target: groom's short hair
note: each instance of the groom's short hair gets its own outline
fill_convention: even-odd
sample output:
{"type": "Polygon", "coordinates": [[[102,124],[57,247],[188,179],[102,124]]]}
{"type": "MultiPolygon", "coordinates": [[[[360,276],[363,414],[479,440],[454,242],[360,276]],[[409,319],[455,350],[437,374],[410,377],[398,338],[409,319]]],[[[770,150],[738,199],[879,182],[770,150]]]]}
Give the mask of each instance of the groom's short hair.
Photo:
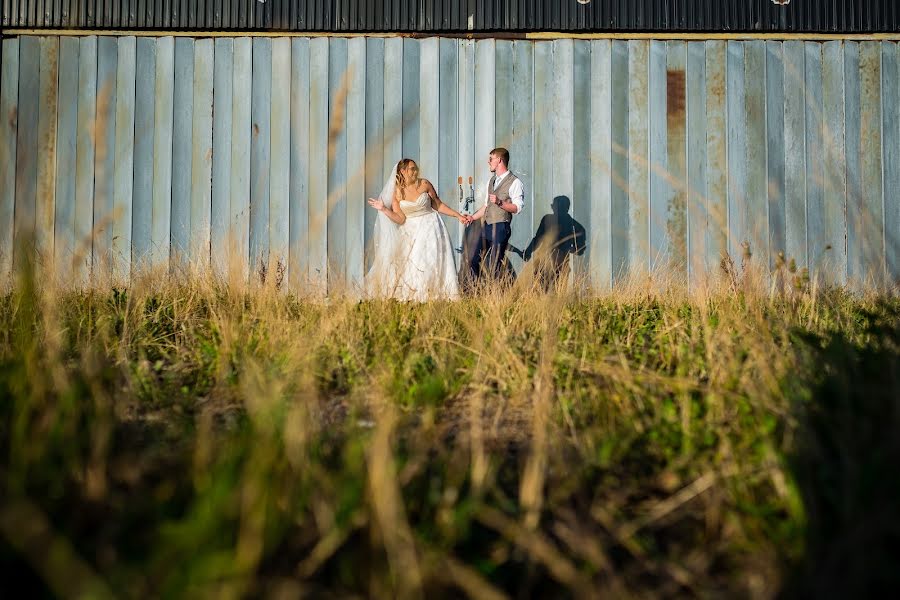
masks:
{"type": "Polygon", "coordinates": [[[509,165],[509,152],[506,148],[498,147],[493,149],[489,154],[499,157],[505,166],[508,167],[509,165]]]}

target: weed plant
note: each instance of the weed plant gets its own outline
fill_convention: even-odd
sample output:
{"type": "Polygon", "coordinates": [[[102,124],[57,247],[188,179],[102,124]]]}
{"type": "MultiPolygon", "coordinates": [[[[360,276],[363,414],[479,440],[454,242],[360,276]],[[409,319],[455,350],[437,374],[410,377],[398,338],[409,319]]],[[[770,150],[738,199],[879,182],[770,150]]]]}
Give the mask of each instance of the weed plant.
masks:
{"type": "Polygon", "coordinates": [[[631,281],[606,294],[587,293],[579,283],[551,293],[536,292],[525,277],[514,285],[455,302],[410,304],[333,294],[327,302],[288,294],[271,283],[251,287],[208,278],[135,275],[131,284],[67,291],[37,284],[34,271],[25,268],[0,302],[0,550],[4,586],[67,597],[580,597],[851,595],[897,585],[900,483],[900,303],[889,294],[863,296],[835,288],[734,275],[690,294],[675,285],[631,281]]]}

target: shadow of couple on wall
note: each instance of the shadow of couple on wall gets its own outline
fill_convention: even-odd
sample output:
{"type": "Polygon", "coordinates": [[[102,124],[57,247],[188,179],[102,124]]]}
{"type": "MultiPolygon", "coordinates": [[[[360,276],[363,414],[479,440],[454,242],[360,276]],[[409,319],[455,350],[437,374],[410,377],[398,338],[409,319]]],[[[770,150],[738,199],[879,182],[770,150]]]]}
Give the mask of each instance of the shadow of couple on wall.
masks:
{"type": "Polygon", "coordinates": [[[570,270],[570,256],[582,256],[586,251],[587,233],[583,225],[570,214],[571,202],[569,196],[559,195],[551,200],[551,212],[542,217],[534,236],[524,250],[510,246],[510,251],[518,255],[526,262],[533,262],[537,280],[544,291],[554,290],[562,282],[567,282],[570,270]]]}
{"type": "MultiPolygon", "coordinates": [[[[518,276],[509,259],[509,253],[516,254],[526,262],[533,262],[537,280],[544,291],[554,290],[559,283],[568,281],[570,255],[582,256],[585,251],[587,236],[584,226],[570,215],[571,201],[568,196],[558,195],[550,202],[551,212],[543,216],[533,237],[524,250],[510,243],[501,269],[503,279],[508,283],[518,276]]],[[[458,251],[462,253],[462,265],[468,265],[478,239],[481,235],[481,222],[475,222],[465,230],[463,245],[458,251]]],[[[461,284],[467,289],[474,287],[472,280],[473,276],[466,267],[460,269],[461,284]]]]}

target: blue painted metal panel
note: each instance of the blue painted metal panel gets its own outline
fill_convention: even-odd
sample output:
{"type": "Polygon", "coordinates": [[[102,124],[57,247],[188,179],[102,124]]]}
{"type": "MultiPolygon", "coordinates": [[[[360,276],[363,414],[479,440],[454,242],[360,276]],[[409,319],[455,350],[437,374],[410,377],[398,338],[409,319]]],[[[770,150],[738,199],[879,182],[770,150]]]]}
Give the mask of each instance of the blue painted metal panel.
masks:
{"type": "MultiPolygon", "coordinates": [[[[886,265],[889,282],[896,286],[900,286],[900,200],[896,192],[897,188],[893,188],[889,194],[885,194],[884,218],[886,265]]],[[[900,107],[900,93],[898,93],[897,104],[886,104],[884,110],[894,112],[895,118],[900,107]]],[[[883,77],[884,86],[895,86],[900,85],[900,81],[895,82],[883,77]]],[[[898,62],[900,62],[900,44],[889,44],[898,55],[898,62]]],[[[900,72],[897,79],[900,80],[900,72]]]]}
{"type": "Polygon", "coordinates": [[[685,42],[671,41],[667,43],[666,86],[666,170],[664,180],[668,194],[665,218],[666,243],[668,247],[669,265],[674,281],[687,283],[687,192],[688,178],[686,160],[686,83],[687,51],[685,42]]]}
{"type": "MultiPolygon", "coordinates": [[[[389,161],[385,156],[385,138],[384,133],[385,113],[384,77],[385,69],[385,43],[383,38],[375,38],[367,40],[366,55],[366,108],[366,151],[365,198],[377,198],[381,191],[386,177],[385,165],[389,161]]],[[[378,212],[367,207],[365,213],[365,266],[366,272],[371,267],[372,257],[372,235],[378,212]]]]}
{"type": "MultiPolygon", "coordinates": [[[[440,197],[440,183],[441,173],[439,159],[439,114],[440,110],[439,89],[439,41],[436,37],[420,41],[419,64],[419,118],[419,152],[417,160],[420,168],[420,176],[431,181],[440,197]]],[[[449,228],[453,228],[453,223],[445,217],[446,224],[449,228]]],[[[352,232],[348,224],[348,235],[352,232]]],[[[348,127],[352,132],[352,126],[348,127]]]]}
{"type": "Polygon", "coordinates": [[[862,157],[860,87],[860,51],[858,42],[846,42],[844,48],[844,71],[845,129],[847,188],[847,233],[848,283],[858,289],[865,279],[866,267],[864,254],[863,223],[862,157]]]}
{"type": "Polygon", "coordinates": [[[132,230],[134,185],[135,111],[136,67],[136,37],[126,36],[118,39],[116,87],[115,146],[113,212],[112,238],[111,243],[112,272],[114,280],[120,284],[128,281],[131,271],[132,230]]]}
{"type": "MultiPolygon", "coordinates": [[[[57,141],[55,239],[54,245],[58,282],[71,283],[75,237],[76,143],[77,123],[79,39],[72,37],[63,37],[60,41],[57,141]]],[[[128,204],[132,204],[132,196],[127,196],[128,204]]],[[[0,114],[9,114],[1,108],[0,114]]],[[[9,185],[10,193],[13,189],[13,185],[9,185]]],[[[4,272],[0,264],[0,273],[4,272]]]]}
{"type": "Polygon", "coordinates": [[[411,38],[402,38],[402,58],[401,63],[402,83],[398,90],[401,95],[402,107],[402,155],[407,158],[418,159],[420,150],[419,121],[419,94],[420,90],[419,79],[420,70],[419,63],[419,41],[411,38]]]}
{"type": "Polygon", "coordinates": [[[40,69],[38,131],[37,173],[36,190],[36,222],[35,239],[37,254],[42,258],[38,265],[49,264],[53,259],[56,177],[58,105],[59,51],[59,38],[49,36],[40,38],[40,69]]]}
{"type": "Polygon", "coordinates": [[[80,39],[79,62],[78,112],[77,114],[75,222],[75,266],[73,273],[76,285],[83,285],[88,282],[90,275],[90,264],[92,248],[93,210],[94,198],[95,126],[97,98],[97,37],[90,36],[80,39]]]}
{"type": "Polygon", "coordinates": [[[648,232],[650,248],[650,268],[658,273],[662,277],[667,277],[670,273],[672,255],[667,233],[668,209],[672,188],[668,181],[667,138],[666,102],[667,98],[666,42],[654,40],[650,42],[647,70],[647,123],[649,174],[649,207],[648,232]]]}
{"type": "MultiPolygon", "coordinates": [[[[512,129],[508,148],[511,154],[511,169],[523,183],[525,196],[525,209],[515,216],[510,243],[521,250],[526,248],[535,229],[535,201],[533,181],[534,163],[533,157],[534,139],[533,119],[534,115],[533,67],[534,63],[533,43],[515,40],[512,50],[512,75],[508,108],[504,112],[510,112],[512,129]]],[[[521,272],[522,264],[518,256],[510,253],[514,268],[521,272]]]]}
{"type": "Polygon", "coordinates": [[[134,160],[134,193],[132,201],[132,271],[138,271],[147,267],[151,258],[153,207],[153,155],[155,132],[155,109],[156,39],[140,37],[136,41],[136,72],[143,74],[135,81],[135,137],[134,160]]]}
{"type": "Polygon", "coordinates": [[[250,165],[251,139],[253,135],[252,110],[252,40],[248,38],[239,38],[234,41],[234,61],[232,79],[232,142],[231,159],[229,253],[232,273],[239,276],[241,280],[247,281],[249,276],[249,252],[251,173],[250,165]]]}
{"type": "Polygon", "coordinates": [[[174,80],[175,75],[174,52],[174,40],[170,36],[157,39],[154,103],[155,120],[154,124],[152,206],[151,247],[151,265],[156,268],[167,267],[170,251],[170,237],[172,193],[173,142],[174,80]]]}
{"type": "Polygon", "coordinates": [[[252,130],[250,152],[250,174],[251,182],[250,205],[250,261],[251,277],[261,277],[268,265],[269,246],[270,170],[272,65],[272,38],[254,38],[253,43],[252,102],[251,107],[252,130]]]}
{"type": "MultiPolygon", "coordinates": [[[[457,84],[459,79],[458,66],[458,44],[456,40],[440,39],[439,47],[438,104],[439,102],[438,145],[439,179],[436,183],[441,200],[458,211],[462,211],[457,180],[460,175],[458,160],[458,107],[457,84]]],[[[448,229],[453,247],[459,247],[461,238],[461,228],[459,223],[447,221],[448,229]]]]}
{"type": "Polygon", "coordinates": [[[575,88],[574,57],[574,40],[554,40],[553,45],[553,75],[551,81],[551,109],[550,113],[552,124],[551,167],[552,183],[551,194],[544,197],[535,196],[534,200],[535,216],[540,215],[548,217],[552,214],[552,208],[557,198],[568,199],[570,215],[574,205],[578,200],[575,195],[575,167],[574,134],[575,104],[573,92],[575,88]]]}
{"type": "MultiPolygon", "coordinates": [[[[351,293],[358,295],[363,288],[364,280],[364,243],[365,212],[370,210],[366,203],[365,187],[366,131],[365,121],[366,111],[366,40],[362,38],[348,39],[348,61],[349,91],[347,102],[347,176],[346,193],[347,197],[346,246],[347,284],[351,293]]],[[[437,142],[435,138],[434,143],[436,148],[437,142]]]]}
{"type": "Polygon", "coordinates": [[[347,68],[350,90],[347,99],[347,280],[351,293],[358,295],[363,288],[366,211],[370,210],[366,202],[366,40],[362,38],[354,38],[347,41],[347,68]]]}
{"type": "Polygon", "coordinates": [[[512,143],[512,112],[511,108],[513,93],[512,82],[513,78],[512,57],[513,42],[508,40],[497,40],[495,44],[495,104],[494,113],[495,147],[501,146],[511,150],[512,143]]]}
{"type": "MultiPolygon", "coordinates": [[[[309,184],[309,251],[311,291],[323,295],[327,292],[328,256],[327,242],[328,192],[326,172],[327,164],[320,159],[315,164],[321,166],[310,173],[309,184]]],[[[322,38],[310,40],[310,105],[309,154],[312,162],[313,157],[328,157],[328,128],[329,106],[328,90],[329,62],[329,47],[327,39],[322,38]]],[[[386,74],[389,62],[386,58],[385,64],[386,74]]],[[[400,132],[398,127],[396,131],[398,141],[400,132]]],[[[403,40],[395,39],[399,44],[403,40]]],[[[399,109],[397,122],[399,126],[399,109]]],[[[387,95],[384,100],[387,105],[387,95]]]]}
{"type": "Polygon", "coordinates": [[[745,198],[742,205],[743,221],[745,226],[744,235],[749,244],[749,249],[752,255],[752,264],[764,271],[769,267],[768,244],[767,160],[766,153],[767,144],[766,129],[766,49],[764,40],[745,42],[745,69],[744,73],[745,89],[746,151],[746,169],[745,198]]]}
{"type": "MultiPolygon", "coordinates": [[[[458,61],[458,93],[457,97],[458,117],[458,173],[463,177],[464,195],[469,196],[474,182],[475,162],[475,42],[471,40],[461,40],[459,44],[458,61]]],[[[477,193],[472,211],[478,210],[483,199],[477,193]]]]}
{"type": "Polygon", "coordinates": [[[289,228],[290,148],[291,130],[290,126],[291,60],[290,38],[275,38],[272,45],[272,77],[270,193],[269,229],[270,241],[269,272],[276,274],[276,280],[288,281],[284,277],[289,278],[289,228]]]}
{"type": "Polygon", "coordinates": [[[589,285],[589,264],[590,256],[587,241],[590,231],[590,219],[592,207],[591,196],[591,180],[590,169],[581,165],[590,158],[590,128],[582,125],[591,123],[591,50],[590,41],[574,41],[574,112],[572,125],[573,153],[572,163],[574,182],[571,212],[577,224],[584,228],[584,236],[574,231],[565,233],[574,235],[575,252],[572,256],[572,273],[579,287],[589,285]]]}
{"type": "Polygon", "coordinates": [[[826,266],[822,274],[826,276],[826,281],[836,284],[845,284],[847,271],[846,234],[847,229],[846,216],[847,186],[845,142],[844,81],[844,53],[842,41],[826,42],[823,48],[823,68],[824,142],[825,159],[824,170],[825,182],[823,232],[823,240],[817,243],[827,251],[826,266]]]}
{"type": "Polygon", "coordinates": [[[882,165],[883,131],[883,116],[881,100],[881,70],[882,48],[881,43],[868,41],[860,43],[860,58],[859,62],[860,80],[860,106],[861,110],[860,135],[862,209],[861,213],[862,253],[866,265],[865,277],[867,282],[877,285],[883,283],[884,271],[884,230],[882,165]]]}
{"type": "Polygon", "coordinates": [[[686,96],[685,100],[686,124],[686,169],[688,186],[686,199],[687,207],[687,232],[686,237],[688,261],[688,281],[692,287],[700,285],[705,279],[709,269],[706,246],[707,240],[708,217],[707,206],[707,120],[706,45],[702,42],[692,42],[687,44],[686,96]]]}
{"type": "Polygon", "coordinates": [[[727,49],[724,41],[708,41],[706,45],[706,75],[707,125],[707,236],[706,240],[707,264],[710,275],[719,273],[719,265],[728,249],[728,215],[727,210],[728,178],[726,114],[726,75],[727,49]]]}
{"type": "MultiPolygon", "coordinates": [[[[495,80],[496,76],[495,53],[495,40],[487,39],[475,41],[474,86],[474,165],[476,205],[480,208],[485,198],[487,183],[491,176],[487,160],[489,152],[495,147],[495,80]]],[[[511,228],[515,229],[516,225],[514,221],[511,228]]]]}
{"type": "Polygon", "coordinates": [[[595,289],[606,291],[611,289],[613,268],[612,261],[612,224],[611,219],[613,178],[612,173],[612,43],[608,40],[591,41],[590,105],[590,156],[589,169],[591,177],[590,186],[590,219],[584,224],[587,230],[590,282],[595,289]]]}
{"type": "Polygon", "coordinates": [[[40,41],[38,37],[27,36],[21,38],[19,60],[19,87],[16,152],[15,205],[14,222],[15,226],[14,239],[14,256],[23,251],[31,252],[35,230],[38,159],[38,136],[40,73],[40,41]]]}
{"type": "Polygon", "coordinates": [[[649,63],[649,42],[636,40],[628,41],[629,47],[629,78],[628,115],[629,167],[628,188],[630,201],[629,214],[629,273],[640,277],[650,269],[649,208],[649,108],[648,103],[650,92],[648,85],[649,63]]]}
{"type": "Polygon", "coordinates": [[[649,216],[648,220],[649,266],[662,277],[669,277],[671,270],[671,249],[668,242],[667,230],[668,210],[672,189],[668,180],[669,174],[667,156],[667,46],[665,41],[652,40],[649,44],[649,50],[647,70],[647,110],[648,164],[648,196],[649,216]]]}
{"type": "Polygon", "coordinates": [[[727,47],[726,85],[727,115],[728,199],[727,203],[728,235],[728,251],[736,266],[742,264],[743,244],[749,243],[747,204],[747,141],[746,94],[744,78],[745,60],[743,42],[728,41],[727,47]]]}
{"type": "Polygon", "coordinates": [[[210,232],[212,179],[213,92],[214,70],[214,41],[210,39],[197,40],[194,48],[192,130],[190,208],[190,256],[192,265],[205,269],[210,263],[210,232]]]}
{"type": "Polygon", "coordinates": [[[190,259],[191,215],[191,200],[193,112],[194,68],[194,39],[185,37],[175,38],[175,63],[173,112],[174,124],[173,128],[171,222],[171,256],[173,264],[178,264],[183,268],[187,266],[190,259]]]}
{"type": "Polygon", "coordinates": [[[798,268],[807,267],[806,188],[806,112],[805,51],[803,42],[790,41],[783,44],[784,70],[784,101],[785,201],[786,260],[794,260],[798,268]]]}
{"type": "MultiPolygon", "coordinates": [[[[246,278],[251,215],[266,207],[265,242],[273,251],[267,269],[287,265],[291,287],[300,292],[325,292],[306,283],[310,262],[320,285],[332,259],[332,292],[362,283],[363,247],[376,216],[361,203],[376,194],[411,134],[404,124],[404,101],[416,96],[416,159],[448,205],[458,201],[457,176],[477,175],[478,209],[487,177],[484,155],[497,144],[511,148],[513,170],[525,181],[527,209],[514,220],[514,246],[526,247],[534,232],[534,209],[543,215],[556,194],[570,197],[572,214],[591,234],[586,268],[595,287],[606,288],[634,252],[631,274],[638,275],[659,255],[666,256],[666,273],[700,284],[706,271],[717,270],[730,213],[732,253],[742,254],[741,241],[748,240],[757,263],[774,266],[779,251],[805,265],[834,283],[895,278],[899,212],[890,190],[900,185],[900,121],[894,109],[900,101],[900,60],[896,43],[662,42],[438,40],[277,40],[271,57],[253,53],[252,40],[197,40],[189,54],[174,39],[18,38],[16,44],[33,44],[30,83],[18,80],[27,69],[5,39],[0,104],[15,115],[0,138],[7,160],[6,217],[11,238],[42,224],[42,245],[60,259],[60,273],[70,274],[68,258],[80,250],[79,282],[86,283],[93,252],[98,281],[110,273],[103,262],[112,253],[116,280],[128,279],[130,249],[137,269],[148,251],[178,240],[178,218],[191,237],[190,258],[205,266],[209,245],[225,256],[229,229],[246,278]],[[176,155],[184,132],[175,125],[175,104],[191,113],[188,169],[176,155]],[[265,203],[251,189],[251,146],[266,177],[265,203]],[[184,171],[191,173],[189,213],[182,216],[174,192],[184,171]],[[29,97],[34,128],[16,127],[15,107],[29,97]],[[271,126],[261,133],[257,118],[267,87],[271,126]],[[410,54],[416,58],[415,92],[404,91],[410,54]],[[190,70],[189,93],[176,92],[177,75],[190,70]],[[266,63],[272,71],[260,93],[266,63]],[[311,176],[318,155],[319,169],[325,177],[311,176]],[[343,86],[346,64],[353,81],[343,86]],[[17,201],[25,208],[14,218],[17,201]],[[497,99],[508,96],[505,110],[497,99]]],[[[158,266],[168,261],[167,249],[156,256],[158,266]]]]}
{"type": "Polygon", "coordinates": [[[438,160],[439,94],[439,40],[435,38],[420,40],[418,84],[419,88],[419,151],[416,159],[419,164],[420,176],[430,180],[437,189],[440,173],[440,166],[438,160]]]}
{"type": "Polygon", "coordinates": [[[768,41],[766,45],[766,130],[767,142],[766,155],[767,167],[768,243],[769,268],[774,269],[779,256],[784,256],[786,251],[785,208],[785,154],[784,71],[782,42],[768,41]]]}
{"type": "Polygon", "coordinates": [[[5,279],[11,272],[13,251],[16,163],[17,120],[18,116],[19,38],[0,39],[2,46],[2,64],[0,64],[0,278],[5,279]]]}
{"type": "Polygon", "coordinates": [[[288,272],[290,287],[293,291],[299,292],[306,288],[309,275],[309,169],[310,91],[310,43],[308,39],[293,39],[291,51],[291,151],[289,220],[290,224],[289,240],[290,248],[288,272]]]}
{"type": "Polygon", "coordinates": [[[575,111],[574,94],[574,40],[556,40],[552,42],[553,52],[551,87],[552,93],[549,113],[552,125],[551,166],[552,185],[549,196],[535,198],[535,215],[548,213],[555,197],[564,196],[572,203],[574,199],[574,146],[573,148],[575,111]]]}
{"type": "MultiPolygon", "coordinates": [[[[347,39],[335,38],[330,41],[328,71],[328,101],[330,108],[329,123],[331,127],[328,138],[327,189],[328,204],[327,217],[327,248],[328,264],[327,287],[329,294],[346,292],[346,276],[347,172],[347,94],[349,87],[347,68],[348,51],[347,39]]],[[[404,146],[406,140],[404,127],[404,146]]]]}
{"type": "Polygon", "coordinates": [[[403,40],[399,38],[388,38],[384,42],[384,178],[390,173],[393,167],[404,155],[403,137],[404,133],[403,123],[404,119],[403,90],[403,40]]]}
{"type": "Polygon", "coordinates": [[[103,36],[98,39],[97,109],[96,116],[95,154],[94,179],[95,183],[93,219],[92,276],[95,281],[102,282],[108,280],[112,273],[111,262],[115,169],[115,132],[117,60],[118,49],[116,38],[103,36]]]}
{"type": "MultiPolygon", "coordinates": [[[[552,157],[554,150],[553,127],[554,121],[553,117],[555,96],[553,89],[554,79],[553,47],[552,43],[537,43],[534,47],[534,173],[532,186],[533,191],[530,197],[535,230],[546,211],[554,196],[554,182],[553,171],[556,165],[554,161],[546,160],[546,157],[552,157]]],[[[477,198],[476,203],[480,206],[483,199],[477,198]]]]}
{"type": "Polygon", "coordinates": [[[898,68],[897,45],[891,42],[883,42],[881,46],[882,58],[881,89],[881,109],[883,121],[882,134],[883,195],[882,200],[885,264],[885,281],[889,284],[897,279],[897,245],[900,240],[897,224],[897,195],[900,190],[900,128],[900,88],[898,88],[898,68]]]}
{"type": "Polygon", "coordinates": [[[211,189],[210,254],[214,273],[219,276],[224,276],[227,271],[229,250],[230,200],[232,137],[233,89],[234,39],[220,38],[215,40],[214,53],[214,71],[213,92],[214,96],[211,189]]]}
{"type": "Polygon", "coordinates": [[[609,234],[611,238],[612,275],[614,284],[625,279],[630,262],[629,231],[630,216],[629,177],[629,125],[630,121],[629,98],[629,53],[628,42],[616,39],[612,44],[611,67],[611,116],[612,120],[611,141],[612,158],[611,169],[612,186],[610,215],[611,227],[609,234]]]}
{"type": "Polygon", "coordinates": [[[824,151],[823,127],[824,123],[823,116],[822,45],[815,42],[808,42],[804,45],[805,55],[806,115],[807,207],[807,250],[809,254],[810,275],[817,277],[832,266],[828,264],[828,242],[824,239],[825,227],[825,207],[824,203],[825,183],[824,162],[826,158],[824,151]]]}
{"type": "Polygon", "coordinates": [[[794,260],[798,268],[808,266],[806,211],[807,185],[806,176],[807,169],[806,162],[806,56],[803,42],[792,41],[784,43],[784,137],[785,167],[785,234],[787,242],[787,260],[794,260]]]}

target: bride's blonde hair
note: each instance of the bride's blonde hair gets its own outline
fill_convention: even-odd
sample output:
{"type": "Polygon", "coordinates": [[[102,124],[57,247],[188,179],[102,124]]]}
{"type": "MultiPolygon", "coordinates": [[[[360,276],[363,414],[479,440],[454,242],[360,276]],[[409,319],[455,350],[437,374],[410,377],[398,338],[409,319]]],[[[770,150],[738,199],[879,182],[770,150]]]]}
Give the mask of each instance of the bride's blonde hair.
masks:
{"type": "Polygon", "coordinates": [[[413,159],[408,158],[404,158],[397,162],[395,179],[398,190],[405,187],[404,181],[404,177],[401,171],[405,170],[410,163],[414,163],[413,159]]]}

